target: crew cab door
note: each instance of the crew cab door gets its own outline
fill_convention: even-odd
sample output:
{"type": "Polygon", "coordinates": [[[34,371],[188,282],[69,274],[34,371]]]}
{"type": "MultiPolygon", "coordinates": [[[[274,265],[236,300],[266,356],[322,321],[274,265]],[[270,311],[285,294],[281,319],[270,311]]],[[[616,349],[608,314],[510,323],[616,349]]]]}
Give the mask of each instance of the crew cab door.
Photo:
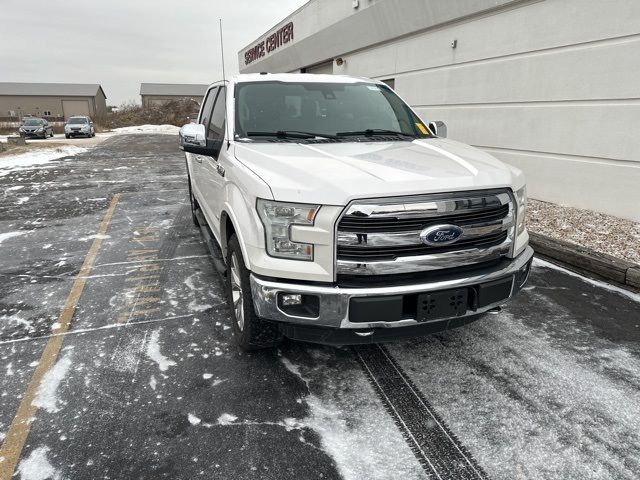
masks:
{"type": "MultiPolygon", "coordinates": [[[[200,206],[207,211],[209,219],[209,225],[219,241],[220,218],[222,209],[223,193],[225,178],[225,171],[220,161],[223,149],[223,144],[221,149],[216,156],[199,156],[203,159],[200,164],[201,172],[200,178],[201,182],[201,193],[205,204],[200,206]]],[[[223,143],[225,135],[226,91],[226,87],[216,87],[216,95],[207,126],[205,124],[207,144],[213,144],[217,142],[223,143]]]]}
{"type": "MultiPolygon", "coordinates": [[[[204,176],[203,163],[207,157],[203,155],[192,153],[188,153],[189,162],[188,163],[192,186],[195,195],[202,209],[209,213],[209,210],[206,205],[204,194],[206,183],[204,176]]],[[[208,90],[205,98],[198,123],[204,126],[205,132],[208,127],[219,87],[213,87],[208,90]]]]}

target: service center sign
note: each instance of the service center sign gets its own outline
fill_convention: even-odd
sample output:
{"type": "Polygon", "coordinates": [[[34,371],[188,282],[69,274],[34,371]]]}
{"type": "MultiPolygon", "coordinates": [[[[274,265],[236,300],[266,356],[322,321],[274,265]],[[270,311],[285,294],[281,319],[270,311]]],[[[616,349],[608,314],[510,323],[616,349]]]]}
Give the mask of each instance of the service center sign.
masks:
{"type": "Polygon", "coordinates": [[[294,40],[294,27],[293,22],[290,22],[272,34],[267,36],[264,40],[254,46],[245,52],[245,65],[248,65],[257,60],[263,57],[268,53],[271,53],[282,46],[294,40]]]}

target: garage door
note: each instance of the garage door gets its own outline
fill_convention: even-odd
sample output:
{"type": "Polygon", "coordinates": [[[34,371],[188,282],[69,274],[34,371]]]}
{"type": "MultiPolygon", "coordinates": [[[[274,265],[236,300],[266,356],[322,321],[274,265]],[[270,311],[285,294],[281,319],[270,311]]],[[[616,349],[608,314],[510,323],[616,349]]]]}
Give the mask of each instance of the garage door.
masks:
{"type": "Polygon", "coordinates": [[[78,115],[84,115],[89,116],[90,114],[89,104],[88,100],[62,100],[63,110],[65,119],[67,119],[71,116],[78,115]]]}

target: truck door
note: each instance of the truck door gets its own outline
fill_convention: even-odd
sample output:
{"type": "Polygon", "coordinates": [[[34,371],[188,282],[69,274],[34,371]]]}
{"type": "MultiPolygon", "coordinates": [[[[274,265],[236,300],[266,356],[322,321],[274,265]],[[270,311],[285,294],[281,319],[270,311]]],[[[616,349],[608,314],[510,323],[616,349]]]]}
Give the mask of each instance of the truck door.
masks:
{"type": "MultiPolygon", "coordinates": [[[[225,179],[225,172],[223,167],[219,161],[221,155],[220,153],[215,157],[205,156],[201,164],[202,172],[203,188],[202,192],[204,196],[208,214],[211,215],[209,225],[219,241],[220,220],[222,205],[223,191],[225,179]]],[[[226,87],[219,87],[217,97],[215,101],[209,123],[206,127],[207,135],[207,144],[212,145],[216,142],[223,142],[225,134],[226,92],[226,87]]]]}
{"type": "MultiPolygon", "coordinates": [[[[200,204],[205,203],[204,190],[205,192],[205,184],[203,176],[203,161],[208,157],[201,155],[188,153],[188,165],[192,186],[195,191],[194,193],[200,204]]],[[[202,124],[206,130],[209,125],[214,104],[219,88],[220,87],[212,87],[207,93],[202,109],[198,123],[202,124]]],[[[201,208],[208,212],[206,205],[201,205],[201,208]]]]}

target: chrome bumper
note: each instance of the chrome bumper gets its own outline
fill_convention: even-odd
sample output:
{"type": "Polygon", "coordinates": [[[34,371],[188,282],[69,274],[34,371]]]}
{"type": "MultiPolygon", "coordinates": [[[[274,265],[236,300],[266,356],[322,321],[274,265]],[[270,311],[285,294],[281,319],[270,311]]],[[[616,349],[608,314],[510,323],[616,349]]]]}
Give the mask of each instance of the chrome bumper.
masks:
{"type": "MultiPolygon", "coordinates": [[[[471,276],[453,276],[426,283],[396,286],[363,288],[344,288],[336,286],[325,286],[302,284],[290,282],[277,282],[266,280],[251,274],[250,278],[255,310],[258,316],[270,320],[293,324],[332,328],[355,329],[390,328],[413,326],[422,324],[414,319],[406,319],[390,322],[353,323],[349,321],[349,306],[351,298],[360,297],[413,294],[471,286],[500,279],[504,279],[510,276],[514,279],[509,298],[516,294],[521,285],[515,285],[515,275],[529,263],[533,256],[533,249],[527,246],[524,251],[504,268],[488,268],[482,271],[477,271],[471,276]],[[315,318],[294,316],[284,313],[278,306],[277,298],[279,293],[315,295],[319,298],[320,308],[320,315],[315,318]]],[[[468,310],[465,316],[478,315],[506,302],[502,301],[476,310],[468,310]]],[[[436,321],[447,320],[442,318],[436,321]]]]}

